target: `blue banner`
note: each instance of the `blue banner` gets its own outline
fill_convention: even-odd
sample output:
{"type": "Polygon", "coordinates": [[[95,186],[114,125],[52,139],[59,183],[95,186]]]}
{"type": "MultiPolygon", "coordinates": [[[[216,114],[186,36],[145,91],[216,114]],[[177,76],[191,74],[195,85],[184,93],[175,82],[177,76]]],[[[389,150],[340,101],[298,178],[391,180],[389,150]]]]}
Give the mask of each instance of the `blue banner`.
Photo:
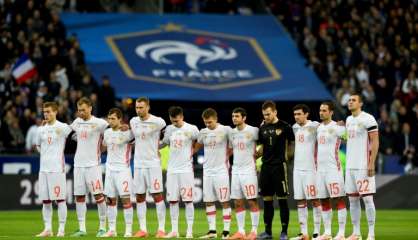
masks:
{"type": "Polygon", "coordinates": [[[68,33],[76,33],[86,54],[87,62],[94,76],[98,79],[103,75],[109,75],[119,97],[135,97],[144,95],[154,99],[168,100],[245,101],[261,101],[266,99],[281,100],[320,100],[331,99],[330,95],[316,75],[305,64],[294,43],[279,23],[271,15],[247,16],[204,15],[162,15],[116,14],[63,14],[62,18],[68,29],[68,33]]]}

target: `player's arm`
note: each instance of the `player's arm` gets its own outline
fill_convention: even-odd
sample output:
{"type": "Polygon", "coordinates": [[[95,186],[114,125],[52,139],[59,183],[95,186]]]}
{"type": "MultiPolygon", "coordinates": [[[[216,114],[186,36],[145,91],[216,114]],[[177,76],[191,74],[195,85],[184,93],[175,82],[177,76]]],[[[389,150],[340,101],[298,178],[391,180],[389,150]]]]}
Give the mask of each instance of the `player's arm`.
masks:
{"type": "Polygon", "coordinates": [[[371,177],[375,175],[375,162],[377,155],[379,147],[379,138],[377,129],[377,125],[376,128],[376,129],[372,131],[369,130],[368,135],[369,140],[371,148],[370,159],[370,160],[368,163],[368,176],[371,177]]]}
{"type": "Polygon", "coordinates": [[[261,144],[257,146],[257,150],[255,152],[254,156],[256,159],[260,158],[263,154],[263,144],[261,144]]]}
{"type": "Polygon", "coordinates": [[[197,153],[203,146],[204,145],[198,142],[196,142],[193,146],[193,152],[192,153],[193,155],[197,153]]]}
{"type": "Polygon", "coordinates": [[[295,136],[293,130],[293,128],[289,125],[287,125],[285,129],[286,139],[286,160],[289,161],[289,159],[293,159],[294,158],[295,142],[295,136]]]}

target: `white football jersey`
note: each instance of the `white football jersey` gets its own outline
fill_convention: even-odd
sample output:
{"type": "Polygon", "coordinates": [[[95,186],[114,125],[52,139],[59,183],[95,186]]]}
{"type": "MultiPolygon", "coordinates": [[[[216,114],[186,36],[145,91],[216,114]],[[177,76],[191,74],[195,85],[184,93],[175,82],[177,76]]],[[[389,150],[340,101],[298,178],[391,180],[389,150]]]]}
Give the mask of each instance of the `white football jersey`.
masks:
{"type": "Polygon", "coordinates": [[[134,137],[131,131],[127,131],[115,130],[107,128],[104,133],[103,145],[107,146],[107,150],[106,167],[110,170],[116,171],[120,171],[124,170],[130,166],[131,154],[132,150],[132,146],[129,142],[133,140],[134,137]]]}
{"type": "Polygon", "coordinates": [[[166,125],[165,121],[162,118],[152,115],[146,120],[141,120],[139,116],[131,118],[130,123],[131,129],[135,137],[134,168],[145,168],[158,167],[160,166],[159,147],[159,143],[161,131],[166,125]]]}
{"type": "Polygon", "coordinates": [[[336,121],[332,121],[327,124],[321,123],[317,130],[317,135],[318,151],[317,155],[318,163],[318,171],[325,172],[329,170],[336,170],[341,171],[341,162],[338,156],[341,141],[341,137],[345,134],[345,127],[337,125],[336,121]]]}
{"type": "Polygon", "coordinates": [[[295,137],[295,142],[294,165],[294,169],[303,170],[316,170],[316,146],[317,148],[316,137],[317,127],[319,126],[319,122],[308,120],[306,124],[303,127],[296,123],[292,126],[295,137]]]}
{"type": "Polygon", "coordinates": [[[259,129],[250,125],[246,125],[241,131],[236,128],[232,129],[229,135],[229,144],[233,151],[233,157],[232,174],[256,174],[256,169],[255,162],[256,160],[254,155],[256,151],[256,142],[258,139],[258,133],[259,129]]]}
{"type": "Polygon", "coordinates": [[[40,151],[40,172],[64,172],[65,168],[64,150],[65,148],[66,139],[72,131],[69,125],[56,120],[54,124],[51,125],[47,124],[38,128],[37,135],[37,145],[40,151]]]}
{"type": "Polygon", "coordinates": [[[202,129],[199,133],[198,139],[198,143],[199,143],[204,145],[204,160],[203,167],[205,176],[214,176],[220,174],[228,174],[229,167],[229,163],[227,155],[228,141],[228,137],[229,133],[232,129],[228,126],[218,124],[216,128],[212,130],[206,128],[202,129]]]}
{"type": "Polygon", "coordinates": [[[108,126],[108,122],[103,119],[98,118],[93,116],[88,120],[84,120],[80,118],[75,119],[73,123],[71,124],[71,128],[76,132],[77,146],[75,155],[74,160],[74,167],[87,167],[98,166],[101,162],[101,147],[103,136],[104,131],[108,126]]]}
{"type": "Polygon", "coordinates": [[[169,173],[188,173],[193,172],[193,158],[192,160],[193,143],[197,138],[199,131],[197,127],[188,123],[184,122],[183,126],[179,128],[174,126],[175,125],[170,125],[166,128],[163,140],[164,143],[169,145],[170,149],[170,152],[167,171],[169,173]]]}
{"type": "Polygon", "coordinates": [[[347,134],[348,139],[347,140],[346,164],[346,168],[351,169],[367,169],[367,165],[370,158],[370,147],[368,134],[369,132],[378,131],[378,124],[373,116],[365,112],[361,112],[357,117],[351,116],[348,117],[346,122],[347,134]]]}

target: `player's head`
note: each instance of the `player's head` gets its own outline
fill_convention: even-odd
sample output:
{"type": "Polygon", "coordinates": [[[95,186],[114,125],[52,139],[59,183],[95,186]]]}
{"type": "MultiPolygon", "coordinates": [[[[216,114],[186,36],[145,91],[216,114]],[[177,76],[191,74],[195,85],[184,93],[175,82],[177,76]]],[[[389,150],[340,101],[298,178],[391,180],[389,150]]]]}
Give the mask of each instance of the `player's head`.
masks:
{"type": "Polygon", "coordinates": [[[264,120],[265,123],[270,124],[268,123],[273,123],[277,118],[277,112],[276,105],[273,101],[269,100],[268,100],[264,102],[262,106],[262,112],[264,120]]]}
{"type": "Polygon", "coordinates": [[[86,97],[82,97],[82,98],[78,100],[77,104],[77,108],[78,116],[84,120],[88,120],[91,116],[92,108],[92,104],[91,100],[86,97]]]}
{"type": "Polygon", "coordinates": [[[208,108],[204,110],[202,114],[202,118],[206,127],[212,130],[213,129],[215,129],[217,125],[217,121],[218,119],[216,110],[215,110],[211,108],[208,108]]]}
{"type": "Polygon", "coordinates": [[[326,102],[322,102],[320,106],[320,112],[319,110],[320,119],[323,121],[328,121],[332,119],[333,112],[335,107],[333,102],[329,101],[324,101],[326,102]]]}
{"type": "Polygon", "coordinates": [[[232,120],[234,125],[236,126],[240,126],[245,123],[247,114],[245,109],[243,108],[237,107],[239,108],[235,108],[232,112],[232,120]]]}
{"type": "Polygon", "coordinates": [[[148,98],[146,97],[138,97],[140,98],[136,99],[135,107],[137,115],[141,118],[146,118],[149,113],[150,106],[150,102],[148,98]]]}
{"type": "Polygon", "coordinates": [[[58,104],[55,102],[46,102],[44,103],[43,104],[43,110],[44,118],[48,123],[52,123],[56,120],[56,116],[58,111],[58,104]]]}
{"type": "Polygon", "coordinates": [[[293,110],[294,116],[294,120],[295,118],[296,123],[304,125],[308,119],[308,118],[310,111],[309,107],[307,105],[303,104],[299,104],[295,106],[294,106],[293,110]]]}
{"type": "Polygon", "coordinates": [[[123,115],[122,111],[118,108],[113,108],[109,110],[107,118],[110,126],[113,129],[117,129],[121,126],[121,122],[123,115]]]}
{"type": "Polygon", "coordinates": [[[170,120],[172,124],[176,127],[182,127],[184,122],[183,121],[184,119],[183,110],[181,107],[177,106],[171,106],[168,110],[170,120]]]}
{"type": "Polygon", "coordinates": [[[352,94],[351,92],[348,102],[348,108],[351,112],[355,112],[361,110],[361,109],[363,105],[363,98],[361,93],[353,92],[352,94]]]}

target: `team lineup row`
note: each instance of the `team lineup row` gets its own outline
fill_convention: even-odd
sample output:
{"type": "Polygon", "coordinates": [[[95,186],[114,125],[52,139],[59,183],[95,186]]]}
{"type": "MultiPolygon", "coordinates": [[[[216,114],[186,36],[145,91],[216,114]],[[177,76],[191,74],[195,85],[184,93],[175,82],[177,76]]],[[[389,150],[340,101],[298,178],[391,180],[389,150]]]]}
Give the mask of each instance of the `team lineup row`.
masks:
{"type": "Polygon", "coordinates": [[[155,200],[158,222],[157,238],[171,238],[178,237],[179,200],[184,201],[187,226],[186,238],[194,238],[192,233],[194,216],[193,195],[193,175],[192,156],[203,147],[204,151],[203,176],[203,199],[205,203],[209,230],[203,238],[214,238],[218,236],[216,230],[216,209],[215,202],[219,201],[222,207],[224,227],[221,235],[223,239],[272,239],[271,227],[274,213],[273,196],[277,196],[279,202],[282,228],[280,239],[287,239],[287,229],[289,221],[287,153],[294,154],[294,197],[298,203],[298,215],[302,233],[292,239],[309,239],[307,228],[307,201],[312,201],[314,216],[314,230],[313,239],[331,239],[331,198],[337,201],[339,229],[336,239],[344,239],[346,212],[344,197],[349,195],[351,216],[354,232],[348,239],[361,239],[359,223],[361,214],[360,197],[364,200],[369,224],[368,239],[374,239],[375,212],[372,195],[375,191],[374,163],[378,146],[377,123],[371,115],[361,111],[362,101],[360,94],[353,94],[349,101],[349,109],[352,113],[345,123],[331,121],[334,108],[332,102],[324,102],[320,107],[321,123],[308,120],[309,108],[303,104],[295,106],[293,110],[296,123],[292,127],[277,117],[276,105],[271,101],[267,101],[261,106],[264,119],[259,129],[246,124],[246,111],[242,108],[235,108],[232,113],[233,129],[217,122],[217,113],[213,108],[206,109],[201,115],[206,127],[199,131],[197,127],[184,121],[182,108],[174,106],[169,109],[170,125],[166,126],[165,120],[149,113],[150,105],[148,98],[137,98],[136,103],[137,117],[132,118],[129,125],[121,124],[122,112],[116,108],[110,110],[106,121],[91,115],[92,105],[86,97],[77,102],[78,117],[70,126],[55,119],[58,107],[55,102],[46,102],[43,107],[45,123],[38,131],[37,145],[40,152],[39,190],[43,205],[42,211],[45,227],[38,236],[52,236],[52,201],[57,201],[59,225],[57,236],[64,236],[66,216],[64,159],[63,154],[67,136],[77,141],[77,147],[74,159],[74,191],[79,229],[72,236],[86,236],[85,216],[86,212],[85,195],[91,192],[94,196],[98,207],[100,227],[97,236],[109,237],[116,236],[117,197],[121,199],[125,220],[125,237],[147,237],[145,196],[148,191],[155,200]],[[167,200],[170,204],[171,232],[165,234],[165,221],[166,207],[164,203],[162,173],[158,150],[169,144],[170,154],[167,171],[167,200]],[[342,136],[347,132],[347,166],[345,183],[338,155],[339,146],[342,136]],[[263,196],[265,232],[257,235],[259,218],[258,193],[263,196]],[[133,208],[130,198],[132,193],[136,194],[137,213],[139,222],[139,231],[132,235],[133,208]],[[230,199],[234,199],[238,232],[230,235],[231,212],[230,199]],[[245,210],[245,199],[249,204],[252,226],[247,235],[244,228],[245,210]],[[102,151],[107,151],[105,183],[103,188],[100,156],[102,151]],[[262,165],[258,182],[254,158],[262,156],[262,165]],[[134,175],[132,179],[130,167],[132,147],[134,147],[134,175]],[[324,220],[325,231],[323,235],[319,234],[321,215],[324,220]],[[233,154],[233,163],[230,180],[228,158],[233,154]],[[109,230],[105,231],[108,218],[109,230]],[[161,143],[159,138],[164,133],[161,143]],[[257,143],[261,145],[257,151],[257,143]]]}

